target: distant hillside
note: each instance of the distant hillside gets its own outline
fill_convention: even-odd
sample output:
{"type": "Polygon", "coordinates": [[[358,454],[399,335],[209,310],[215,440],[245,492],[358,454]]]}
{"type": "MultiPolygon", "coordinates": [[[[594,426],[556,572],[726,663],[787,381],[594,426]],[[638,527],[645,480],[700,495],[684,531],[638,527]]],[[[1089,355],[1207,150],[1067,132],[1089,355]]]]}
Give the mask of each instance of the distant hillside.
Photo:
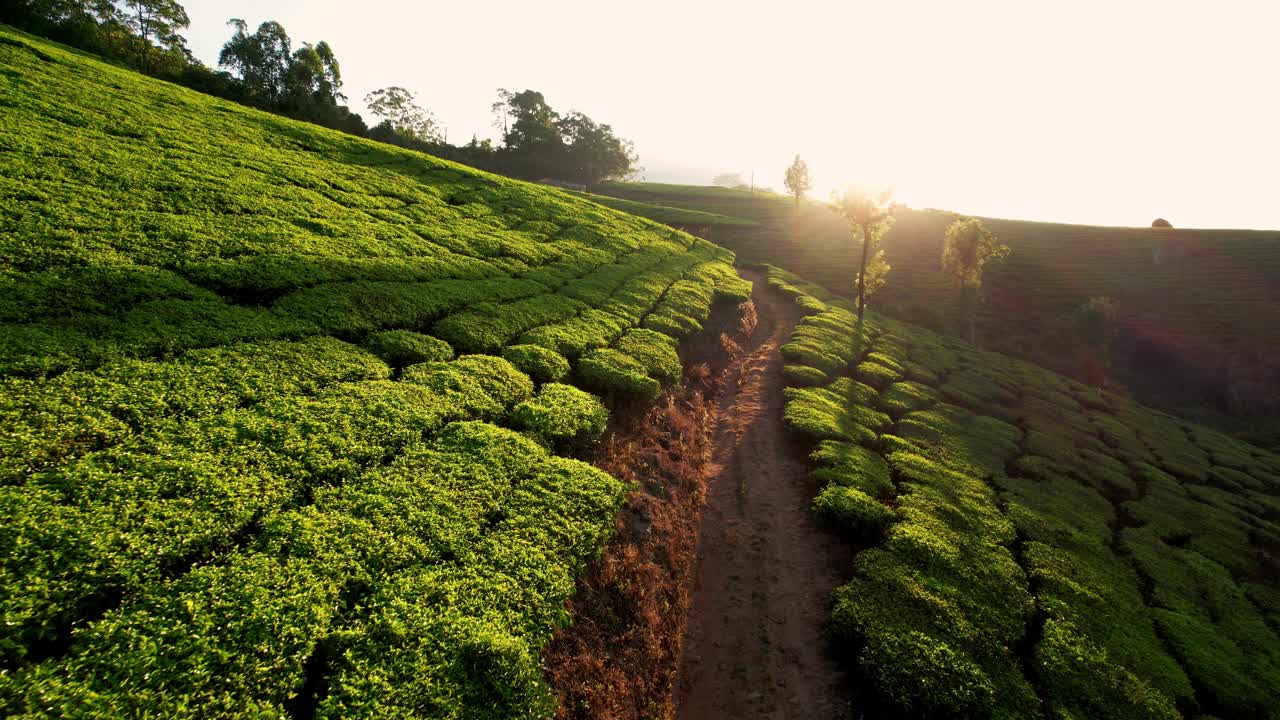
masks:
{"type": "Polygon", "coordinates": [[[815,512],[859,550],[832,602],[830,629],[854,680],[863,688],[866,716],[901,718],[1107,719],[1280,718],[1280,456],[1011,358],[872,313],[860,331],[847,302],[776,267],[769,272],[769,285],[791,296],[806,316],[780,351],[788,362],[785,419],[796,435],[812,443],[812,474],[822,488],[814,501],[815,512]]]}
{"type": "MultiPolygon", "coordinates": [[[[1264,443],[1280,446],[1280,434],[1255,418],[1280,416],[1280,366],[1272,351],[1280,345],[1280,231],[1207,230],[1099,227],[984,219],[997,236],[1014,250],[1007,263],[988,272],[987,299],[978,328],[982,345],[1073,374],[1081,373],[1076,344],[1064,319],[1089,298],[1105,296],[1116,300],[1122,330],[1112,351],[1113,373],[1144,402],[1222,426],[1264,443]]],[[[797,217],[789,198],[740,190],[647,183],[611,183],[597,191],[633,200],[750,219],[759,224],[752,228],[709,228],[701,234],[737,252],[742,261],[775,263],[835,289],[851,287],[855,267],[845,248],[847,229],[822,203],[806,202],[797,217]]],[[[887,286],[873,304],[897,316],[943,332],[953,330],[954,280],[940,272],[941,239],[954,214],[936,210],[904,210],[885,240],[886,256],[893,268],[887,286]]]]}
{"type": "Polygon", "coordinates": [[[535,717],[549,714],[552,701],[538,653],[563,623],[576,579],[611,537],[627,485],[584,462],[617,406],[642,407],[681,377],[680,340],[699,332],[718,301],[731,308],[750,295],[728,251],[685,233],[563,193],[253,110],[120,69],[0,27],[0,615],[0,716],[15,718],[535,717]]]}

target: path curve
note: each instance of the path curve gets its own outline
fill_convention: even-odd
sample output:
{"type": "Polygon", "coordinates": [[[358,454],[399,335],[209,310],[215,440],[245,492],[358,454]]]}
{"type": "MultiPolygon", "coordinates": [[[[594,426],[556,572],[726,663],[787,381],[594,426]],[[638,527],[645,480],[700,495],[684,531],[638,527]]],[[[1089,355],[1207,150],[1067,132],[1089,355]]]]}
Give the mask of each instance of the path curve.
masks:
{"type": "Polygon", "coordinates": [[[778,348],[787,341],[799,317],[795,304],[769,288],[760,272],[741,271],[752,282],[759,324],[745,359],[725,381],[711,477],[700,530],[697,567],[683,655],[675,690],[676,716],[679,720],[771,718],[851,718],[849,685],[829,652],[824,629],[831,591],[851,572],[851,548],[818,525],[810,508],[818,487],[809,477],[805,458],[783,426],[783,362],[778,348]]]}

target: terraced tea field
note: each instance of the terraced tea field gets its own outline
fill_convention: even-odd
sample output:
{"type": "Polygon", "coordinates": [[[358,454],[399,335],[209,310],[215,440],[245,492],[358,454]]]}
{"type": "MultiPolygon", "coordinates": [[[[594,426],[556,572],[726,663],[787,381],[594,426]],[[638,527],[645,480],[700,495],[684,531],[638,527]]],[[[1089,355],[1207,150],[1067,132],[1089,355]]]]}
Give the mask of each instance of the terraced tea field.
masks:
{"type": "Polygon", "coordinates": [[[611,535],[626,486],[573,456],[589,448],[605,428],[610,406],[647,402],[682,374],[677,341],[699,331],[716,301],[737,304],[751,289],[732,269],[733,254],[704,241],[572,196],[240,107],[126,71],[12,31],[0,29],[0,548],[0,713],[8,717],[532,717],[550,709],[537,654],[564,617],[575,578],[611,535]]]}
{"type": "MultiPolygon", "coordinates": [[[[774,267],[755,287],[736,273],[732,251],[624,210],[725,238],[758,260],[777,254],[843,284],[838,219],[817,207],[794,219],[789,198],[741,191],[649,185],[607,186],[626,200],[560,192],[270,115],[141,76],[0,27],[0,715],[16,718],[523,718],[600,716],[600,706],[556,702],[542,650],[575,617],[591,627],[586,677],[621,678],[560,697],[641,697],[628,717],[667,716],[688,595],[698,595],[680,691],[686,713],[761,714],[861,711],[901,718],[1280,718],[1280,456],[1047,371],[874,313],[859,334],[845,300],[774,267]],[[723,393],[650,405],[684,378],[691,347],[715,346],[724,359],[723,393]],[[599,442],[622,415],[656,419],[642,447],[599,442]],[[591,674],[624,654],[660,688],[624,687],[626,673],[591,674]],[[743,347],[710,325],[738,308],[743,347]],[[619,478],[588,463],[614,453],[619,478]],[[824,630],[826,589],[839,586],[824,630]],[[626,649],[599,643],[630,632],[626,649]]],[[[1042,321],[1079,297],[1112,293],[1134,312],[1163,303],[1143,333],[1243,347],[1274,338],[1274,308],[1247,314],[1274,285],[1275,263],[1264,235],[1125,231],[1108,248],[1082,229],[992,222],[1015,252],[987,319],[1042,321]],[[1132,288],[1109,283],[1150,259],[1155,264],[1132,288]],[[1073,259],[1049,260],[1074,242],[1073,259]]],[[[889,243],[899,310],[920,315],[950,291],[933,264],[945,213],[905,213],[889,243]]]]}
{"type": "Polygon", "coordinates": [[[785,421],[794,433],[812,443],[812,474],[824,486],[814,501],[815,511],[859,548],[847,583],[836,591],[830,624],[873,711],[895,717],[1104,718],[1280,717],[1280,456],[1012,359],[878,315],[869,318],[860,337],[847,301],[775,268],[768,283],[792,297],[806,315],[780,353],[789,361],[785,421]]]}
{"type": "MultiPolygon", "coordinates": [[[[1280,232],[1263,231],[1113,228],[988,219],[988,227],[1013,250],[1009,260],[992,268],[987,274],[987,302],[978,323],[983,345],[1069,373],[1079,370],[1065,321],[1072,310],[1092,297],[1114,298],[1123,330],[1113,356],[1119,376],[1144,401],[1181,414],[1195,414],[1260,440],[1256,422],[1224,418],[1210,408],[1231,402],[1224,380],[1235,382],[1236,402],[1278,392],[1273,368],[1265,370],[1273,348],[1280,346],[1280,232]],[[1257,375],[1273,379],[1253,387],[1257,375]]],[[[707,224],[698,233],[735,251],[743,262],[776,264],[835,290],[852,287],[855,269],[846,250],[847,229],[842,220],[820,203],[806,203],[797,217],[789,197],[721,188],[640,183],[609,183],[598,191],[633,201],[720,214],[755,222],[748,227],[707,224]]],[[[903,210],[883,242],[892,271],[875,304],[896,317],[947,332],[954,328],[955,281],[940,270],[942,235],[955,216],[937,210],[903,210]]],[[[665,221],[641,206],[630,211],[665,221]]]]}

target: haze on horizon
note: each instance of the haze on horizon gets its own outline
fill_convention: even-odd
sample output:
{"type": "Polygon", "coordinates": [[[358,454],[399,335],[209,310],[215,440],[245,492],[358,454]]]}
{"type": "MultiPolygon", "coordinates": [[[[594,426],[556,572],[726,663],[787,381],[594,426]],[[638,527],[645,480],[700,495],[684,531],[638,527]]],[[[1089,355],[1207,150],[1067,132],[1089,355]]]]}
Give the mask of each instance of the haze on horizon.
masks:
{"type": "Polygon", "coordinates": [[[892,187],[900,202],[990,216],[1093,224],[1144,225],[1161,215],[1178,227],[1280,228],[1275,176],[1280,166],[1274,35],[1280,7],[1267,3],[1079,2],[1052,8],[1024,2],[795,2],[784,4],[655,1],[623,7],[573,0],[547,5],[502,0],[477,11],[472,3],[425,4],[372,0],[356,4],[330,0],[186,0],[191,51],[211,67],[231,32],[226,19],[279,20],[296,42],[327,40],[337,51],[350,104],[370,121],[361,99],[372,89],[403,84],[438,118],[453,143],[495,136],[489,109],[498,87],[540,90],[557,111],[581,110],[635,143],[646,180],[706,184],[720,172],[735,172],[781,191],[783,170],[797,152],[808,161],[816,187],[809,196],[824,200],[832,188],[849,183],[892,187]]]}

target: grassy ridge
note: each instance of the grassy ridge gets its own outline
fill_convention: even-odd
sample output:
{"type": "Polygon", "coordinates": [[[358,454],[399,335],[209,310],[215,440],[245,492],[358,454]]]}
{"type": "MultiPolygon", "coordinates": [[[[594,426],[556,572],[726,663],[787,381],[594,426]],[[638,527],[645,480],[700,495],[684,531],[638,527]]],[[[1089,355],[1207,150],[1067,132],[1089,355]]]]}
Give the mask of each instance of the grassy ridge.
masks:
{"type": "MultiPolygon", "coordinates": [[[[1276,391],[1274,372],[1265,370],[1267,356],[1280,342],[1280,235],[1265,231],[1116,228],[986,219],[989,228],[1014,251],[1008,261],[987,271],[985,304],[977,327],[984,344],[994,350],[1023,357],[1064,373],[1080,372],[1064,317],[1090,297],[1114,297],[1124,329],[1113,359],[1121,378],[1143,401],[1177,413],[1212,419],[1252,437],[1257,428],[1206,412],[1209,405],[1254,407],[1276,391]]],[[[649,183],[615,183],[603,185],[600,192],[637,201],[729,215],[755,221],[753,227],[711,228],[702,234],[735,251],[743,262],[778,264],[835,290],[852,287],[855,268],[846,246],[847,227],[821,203],[804,203],[798,216],[789,198],[745,191],[649,183]]],[[[893,315],[939,331],[955,331],[956,285],[940,268],[942,237],[954,214],[930,210],[903,210],[883,242],[892,270],[888,284],[873,302],[893,315]]]]}
{"type": "Polygon", "coordinates": [[[590,447],[604,429],[608,402],[646,401],[681,374],[677,339],[699,331],[716,301],[737,302],[750,294],[727,250],[572,196],[247,109],[125,71],[0,28],[0,472],[0,714],[10,717],[528,717],[550,711],[537,652],[560,623],[575,577],[609,537],[626,487],[569,455],[590,447]]]}
{"type": "Polygon", "coordinates": [[[695,210],[677,208],[638,202],[615,197],[584,192],[571,193],[605,206],[673,226],[753,226],[754,222],[738,218],[695,210]]]}
{"type": "Polygon", "coordinates": [[[850,582],[836,592],[831,627],[856,657],[858,676],[895,715],[913,717],[1099,718],[1280,717],[1280,589],[1276,584],[1280,539],[1280,456],[1028,365],[879,315],[868,319],[861,336],[847,304],[783,271],[771,269],[769,284],[794,297],[807,314],[782,352],[789,362],[786,419],[792,430],[814,439],[814,473],[826,486],[815,500],[815,510],[862,545],[850,582]]]}

